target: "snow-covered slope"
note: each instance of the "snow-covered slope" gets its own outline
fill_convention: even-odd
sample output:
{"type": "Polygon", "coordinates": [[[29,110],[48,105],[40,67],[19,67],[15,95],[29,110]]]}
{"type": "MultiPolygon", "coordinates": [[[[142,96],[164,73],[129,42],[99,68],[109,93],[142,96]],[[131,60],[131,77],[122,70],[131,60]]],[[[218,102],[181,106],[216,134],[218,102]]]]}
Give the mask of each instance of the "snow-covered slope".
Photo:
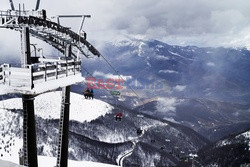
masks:
{"type": "Polygon", "coordinates": [[[3,167],[24,167],[22,165],[18,165],[14,163],[7,161],[1,160],[0,158],[0,166],[3,167]]]}
{"type": "Polygon", "coordinates": [[[224,139],[220,140],[212,145],[205,147],[199,151],[199,156],[203,162],[204,164],[202,165],[207,166],[214,164],[217,164],[217,166],[250,166],[250,130],[238,134],[234,135],[231,135],[224,139]]]}
{"type": "MultiPolygon", "coordinates": [[[[87,100],[81,95],[75,93],[71,93],[71,97],[70,102],[71,102],[70,109],[70,120],[74,120],[80,122],[88,121],[86,122],[88,122],[106,114],[110,112],[113,108],[111,105],[100,100],[96,99],[91,100],[87,100]]],[[[43,94],[40,95],[35,98],[35,114],[39,117],[43,118],[44,119],[59,119],[60,117],[61,98],[61,94],[60,90],[55,92],[51,92],[43,94]]],[[[20,98],[12,98],[14,99],[3,100],[5,101],[0,101],[0,112],[12,109],[22,109],[22,99],[20,98]]]]}
{"type": "MultiPolygon", "coordinates": [[[[0,159],[5,160],[12,162],[18,163],[19,159],[18,151],[22,146],[22,117],[20,116],[20,112],[22,109],[22,98],[13,98],[9,99],[0,101],[0,159]]],[[[76,121],[80,123],[87,122],[94,120],[101,116],[103,116],[108,113],[112,111],[113,107],[107,103],[96,99],[91,100],[87,100],[81,95],[75,93],[71,93],[70,117],[70,120],[76,121]]],[[[51,92],[44,94],[35,97],[35,113],[37,118],[45,120],[58,119],[60,118],[61,92],[59,90],[55,92],[51,92]]],[[[51,155],[50,151],[54,149],[45,144],[44,149],[44,153],[47,150],[48,155],[51,155]]],[[[41,161],[42,163],[47,161],[41,161]]],[[[52,140],[52,138],[49,139],[52,140]]]]}
{"type": "MultiPolygon", "coordinates": [[[[131,155],[123,159],[124,166],[132,166],[135,164],[147,164],[146,159],[150,160],[150,163],[157,164],[164,166],[177,164],[180,159],[179,154],[184,151],[188,154],[189,150],[195,153],[200,148],[205,145],[208,141],[190,129],[165,121],[160,120],[144,115],[138,115],[137,111],[120,106],[114,107],[106,103],[96,99],[92,100],[85,100],[82,95],[71,93],[71,103],[69,135],[69,159],[80,161],[76,166],[89,166],[81,164],[84,161],[99,162],[107,164],[116,164],[119,162],[119,155],[135,148],[131,153],[131,155]],[[123,117],[121,121],[115,121],[114,115],[118,112],[123,112],[123,117]],[[138,136],[137,132],[138,128],[144,129],[142,135],[138,136]],[[172,153],[174,147],[182,148],[172,153]],[[136,145],[133,144],[136,139],[136,145]],[[167,154],[167,158],[164,156],[167,154]]],[[[37,132],[37,145],[38,155],[49,157],[56,157],[57,153],[58,131],[60,114],[61,92],[51,92],[35,97],[35,105],[37,132]]],[[[18,163],[18,152],[22,145],[22,101],[19,97],[0,101],[0,131],[0,159],[18,163]]],[[[50,162],[47,160],[43,160],[38,163],[50,162]]],[[[39,166],[50,166],[43,164],[39,166]]]]}
{"type": "Polygon", "coordinates": [[[218,143],[217,141],[217,147],[222,147],[228,145],[236,144],[237,143],[244,143],[248,144],[248,148],[250,152],[250,130],[247,131],[238,135],[234,137],[229,138],[222,140],[221,139],[218,143]]]}
{"type": "MultiPolygon", "coordinates": [[[[108,164],[100,163],[88,161],[77,161],[69,160],[68,162],[68,166],[71,167],[114,167],[117,165],[112,165],[108,164]]],[[[56,158],[52,157],[38,156],[38,166],[47,167],[54,167],[56,163],[56,158]]]]}
{"type": "MultiPolygon", "coordinates": [[[[82,167],[80,166],[89,167],[114,167],[117,165],[113,165],[101,163],[86,161],[77,161],[69,160],[68,162],[68,166],[71,167],[82,167]]],[[[56,158],[52,157],[38,156],[38,166],[47,167],[54,167],[56,163],[56,158]]],[[[14,163],[8,161],[0,160],[0,166],[3,167],[25,167],[21,165],[18,165],[14,163]]]]}
{"type": "Polygon", "coordinates": [[[158,118],[162,118],[169,121],[178,123],[191,128],[201,134],[208,139],[212,141],[216,141],[230,134],[239,133],[246,130],[250,128],[250,114],[249,110],[250,106],[250,103],[246,104],[235,103],[218,101],[214,100],[200,99],[194,99],[171,97],[153,99],[153,101],[150,101],[143,106],[136,108],[145,114],[148,114],[158,118]]]}

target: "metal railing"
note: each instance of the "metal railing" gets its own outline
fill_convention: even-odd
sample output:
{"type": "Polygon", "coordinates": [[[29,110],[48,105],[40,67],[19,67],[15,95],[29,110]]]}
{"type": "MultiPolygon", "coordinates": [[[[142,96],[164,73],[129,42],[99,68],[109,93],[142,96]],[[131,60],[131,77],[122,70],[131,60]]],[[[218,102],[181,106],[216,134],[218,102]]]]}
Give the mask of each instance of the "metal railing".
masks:
{"type": "Polygon", "coordinates": [[[82,73],[81,72],[81,61],[76,61],[75,59],[69,60],[56,60],[52,61],[47,59],[42,59],[42,63],[39,63],[27,66],[27,68],[24,68],[12,67],[8,64],[4,64],[0,66],[0,84],[3,84],[10,87],[14,87],[18,88],[19,87],[32,89],[35,88],[36,84],[55,80],[64,78],[67,79],[66,77],[78,74],[82,73]]]}
{"type": "Polygon", "coordinates": [[[4,81],[4,75],[3,68],[4,67],[0,66],[0,83],[3,83],[4,81]]]}

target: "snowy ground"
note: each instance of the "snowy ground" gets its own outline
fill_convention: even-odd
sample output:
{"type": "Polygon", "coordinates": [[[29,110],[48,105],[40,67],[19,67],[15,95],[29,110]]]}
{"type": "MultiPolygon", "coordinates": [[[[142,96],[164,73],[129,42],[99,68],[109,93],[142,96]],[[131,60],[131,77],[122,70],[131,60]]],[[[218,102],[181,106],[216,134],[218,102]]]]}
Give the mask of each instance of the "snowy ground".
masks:
{"type": "MultiPolygon", "coordinates": [[[[108,113],[114,108],[109,104],[100,100],[96,99],[91,100],[87,100],[81,95],[74,93],[71,92],[70,103],[71,103],[70,108],[70,119],[73,120],[81,122],[87,121],[88,122],[108,113]]],[[[58,119],[60,118],[61,96],[61,91],[57,91],[55,92],[51,92],[39,95],[40,96],[35,97],[35,113],[36,115],[45,119],[58,119]]],[[[6,111],[6,109],[22,109],[22,99],[20,98],[15,98],[11,99],[0,101],[0,113],[2,110],[6,111]]]]}
{"type": "MultiPolygon", "coordinates": [[[[116,165],[105,164],[101,163],[86,161],[75,161],[69,160],[68,162],[68,166],[71,167],[103,167],[115,167],[116,165]]],[[[45,167],[54,167],[56,163],[56,158],[52,157],[50,157],[38,156],[38,166],[45,167]]],[[[0,160],[0,166],[3,167],[24,167],[16,164],[8,161],[0,160]]]]}
{"type": "MultiPolygon", "coordinates": [[[[117,165],[113,165],[100,163],[88,161],[74,161],[70,160],[68,161],[69,167],[114,167],[117,165]]],[[[44,166],[49,167],[54,167],[56,163],[56,158],[52,157],[48,157],[40,156],[38,158],[38,162],[39,166],[46,167],[44,166]]]]}
{"type": "MultiPolygon", "coordinates": [[[[0,101],[0,133],[1,137],[0,148],[0,167],[19,167],[16,165],[11,164],[14,163],[19,164],[19,157],[18,152],[23,143],[22,139],[17,137],[13,135],[13,132],[9,132],[12,130],[10,129],[21,128],[23,127],[17,127],[15,123],[12,120],[19,115],[8,110],[17,109],[22,109],[22,98],[13,98],[9,99],[0,101]],[[8,162],[4,162],[1,160],[10,161],[8,162]],[[5,146],[8,145],[8,147],[5,146]]],[[[112,111],[113,107],[107,103],[97,99],[90,100],[86,100],[83,96],[75,93],[71,93],[70,106],[70,119],[81,122],[87,121],[88,122],[108,113],[112,111]]],[[[51,92],[39,95],[40,96],[35,97],[35,114],[39,117],[46,119],[60,119],[61,95],[61,91],[57,91],[55,92],[51,92]]],[[[79,161],[69,161],[69,167],[77,167],[82,166],[89,167],[111,167],[115,165],[103,164],[99,163],[79,161]]],[[[39,166],[54,167],[56,163],[56,158],[50,157],[41,157],[40,155],[38,162],[39,166]]],[[[20,123],[22,120],[20,117],[20,123]]]]}
{"type": "Polygon", "coordinates": [[[14,163],[8,161],[0,160],[0,166],[3,167],[24,167],[19,165],[18,165],[14,163]]]}

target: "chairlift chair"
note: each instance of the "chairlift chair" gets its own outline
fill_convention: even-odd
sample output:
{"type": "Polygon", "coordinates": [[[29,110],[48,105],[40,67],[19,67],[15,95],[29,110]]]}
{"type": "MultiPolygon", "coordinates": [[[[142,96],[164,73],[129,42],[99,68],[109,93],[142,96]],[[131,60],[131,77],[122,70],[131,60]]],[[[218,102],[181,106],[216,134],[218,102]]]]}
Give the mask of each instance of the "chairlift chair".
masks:
{"type": "Polygon", "coordinates": [[[120,112],[115,115],[115,120],[117,121],[121,121],[123,114],[120,112]]]}
{"type": "Polygon", "coordinates": [[[110,94],[114,96],[120,96],[121,92],[120,94],[120,91],[114,90],[116,91],[110,91],[110,94]]]}

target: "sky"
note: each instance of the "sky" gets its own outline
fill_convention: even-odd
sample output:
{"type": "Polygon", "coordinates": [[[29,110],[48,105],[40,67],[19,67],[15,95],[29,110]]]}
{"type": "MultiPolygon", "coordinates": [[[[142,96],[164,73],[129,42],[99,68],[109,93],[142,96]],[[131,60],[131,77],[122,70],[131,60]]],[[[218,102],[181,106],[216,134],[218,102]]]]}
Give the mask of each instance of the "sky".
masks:
{"type": "MultiPolygon", "coordinates": [[[[48,0],[40,0],[40,9],[46,9],[49,17],[62,14],[90,14],[91,18],[86,19],[83,27],[88,35],[87,37],[90,42],[97,46],[102,43],[107,42],[115,42],[129,38],[134,38],[147,40],[150,39],[156,39],[171,44],[184,46],[193,45],[207,47],[205,46],[246,47],[250,48],[250,20],[248,16],[250,16],[250,1],[244,0],[166,0],[100,0],[48,0]]],[[[16,33],[9,33],[10,30],[0,30],[0,45],[8,47],[7,42],[13,43],[13,39],[20,36],[16,33]]],[[[64,19],[61,23],[72,28],[73,30],[78,31],[80,24],[80,19],[64,19]]],[[[17,9],[19,3],[25,3],[25,9],[34,9],[36,4],[36,0],[13,0],[17,9]]],[[[0,5],[0,10],[10,9],[9,0],[1,0],[0,5]]]]}

